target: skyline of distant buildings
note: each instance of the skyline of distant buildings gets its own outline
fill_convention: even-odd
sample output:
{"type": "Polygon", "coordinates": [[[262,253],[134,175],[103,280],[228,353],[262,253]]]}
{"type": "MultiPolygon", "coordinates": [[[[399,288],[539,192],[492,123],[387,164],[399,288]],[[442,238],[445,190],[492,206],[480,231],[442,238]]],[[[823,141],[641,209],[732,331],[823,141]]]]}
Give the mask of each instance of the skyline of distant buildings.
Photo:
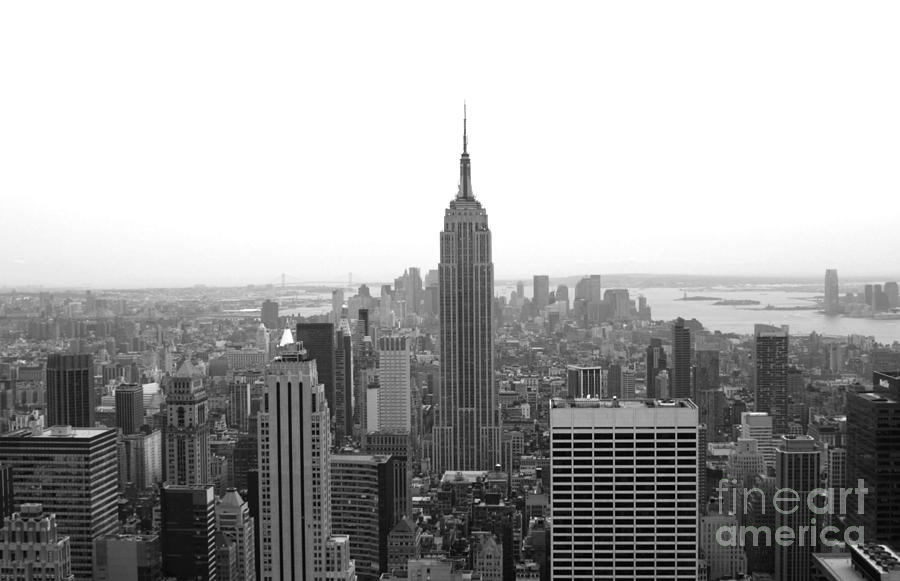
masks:
{"type": "MultiPolygon", "coordinates": [[[[813,516],[810,508],[788,516],[765,511],[765,495],[784,487],[803,493],[862,482],[871,490],[863,512],[828,515],[841,533],[862,525],[879,544],[900,544],[900,447],[900,343],[884,345],[867,336],[828,337],[759,323],[746,335],[708,330],[697,318],[654,319],[650,301],[596,273],[568,281],[534,273],[529,297],[523,281],[497,297],[487,209],[474,197],[465,121],[458,192],[444,212],[437,269],[409,267],[374,294],[367,284],[323,292],[331,311],[303,316],[295,297],[252,288],[236,299],[198,288],[184,301],[88,293],[76,300],[49,294],[0,296],[0,505],[5,521],[1,536],[42,527],[48,534],[20,541],[29,555],[59,581],[102,579],[389,581],[542,581],[574,579],[719,579],[812,581],[814,567],[826,567],[817,547],[771,545],[729,548],[716,537],[725,526],[804,527],[813,516]]],[[[826,269],[821,307],[825,316],[890,318],[898,300],[896,282],[873,283],[843,294],[836,269],[826,269]]],[[[873,545],[840,553],[859,562],[878,554],[886,572],[894,558],[873,545]]]]}

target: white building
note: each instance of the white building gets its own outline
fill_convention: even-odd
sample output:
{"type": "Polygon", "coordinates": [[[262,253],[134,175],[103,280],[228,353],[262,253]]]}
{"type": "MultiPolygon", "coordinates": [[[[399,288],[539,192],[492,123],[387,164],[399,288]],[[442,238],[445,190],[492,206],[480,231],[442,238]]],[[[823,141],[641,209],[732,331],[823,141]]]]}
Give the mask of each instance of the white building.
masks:
{"type": "Polygon", "coordinates": [[[689,400],[663,402],[658,400],[622,401],[577,399],[568,401],[554,400],[550,416],[551,460],[551,576],[555,581],[574,580],[652,579],[695,580],[698,574],[697,548],[698,524],[697,511],[699,443],[697,406],[689,400]]]}
{"type": "Polygon", "coordinates": [[[241,496],[236,489],[230,487],[217,503],[215,508],[217,529],[231,542],[236,545],[236,578],[245,581],[256,581],[254,534],[254,520],[250,515],[248,503],[241,496]]]}
{"type": "Polygon", "coordinates": [[[377,430],[369,426],[369,431],[380,431],[396,433],[409,433],[411,429],[411,364],[408,338],[390,336],[378,338],[378,365],[377,430]]]}
{"type": "Polygon", "coordinates": [[[743,412],[741,415],[741,437],[746,438],[752,438],[757,440],[759,450],[762,455],[767,466],[775,467],[775,442],[773,438],[773,419],[767,412],[743,412]]]}

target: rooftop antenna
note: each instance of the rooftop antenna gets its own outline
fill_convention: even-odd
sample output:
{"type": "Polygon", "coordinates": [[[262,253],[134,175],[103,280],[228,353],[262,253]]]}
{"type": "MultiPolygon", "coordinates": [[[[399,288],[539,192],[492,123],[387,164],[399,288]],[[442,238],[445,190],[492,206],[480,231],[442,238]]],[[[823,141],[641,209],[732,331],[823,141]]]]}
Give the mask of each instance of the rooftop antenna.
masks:
{"type": "Polygon", "coordinates": [[[467,153],[467,120],[466,103],[464,99],[464,125],[463,154],[467,153]]]}

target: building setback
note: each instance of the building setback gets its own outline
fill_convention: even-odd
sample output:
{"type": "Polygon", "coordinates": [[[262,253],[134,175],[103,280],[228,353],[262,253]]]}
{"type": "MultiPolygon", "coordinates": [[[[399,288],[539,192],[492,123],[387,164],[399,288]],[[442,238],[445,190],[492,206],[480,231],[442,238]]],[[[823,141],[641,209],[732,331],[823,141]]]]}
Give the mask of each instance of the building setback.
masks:
{"type": "Polygon", "coordinates": [[[494,270],[491,254],[492,245],[487,213],[472,191],[470,160],[464,123],[463,151],[460,161],[460,179],[458,193],[445,212],[444,228],[440,236],[439,288],[440,302],[440,367],[441,389],[434,430],[434,465],[437,471],[491,469],[499,459],[499,430],[497,398],[494,374],[494,334],[493,330],[494,270]]]}

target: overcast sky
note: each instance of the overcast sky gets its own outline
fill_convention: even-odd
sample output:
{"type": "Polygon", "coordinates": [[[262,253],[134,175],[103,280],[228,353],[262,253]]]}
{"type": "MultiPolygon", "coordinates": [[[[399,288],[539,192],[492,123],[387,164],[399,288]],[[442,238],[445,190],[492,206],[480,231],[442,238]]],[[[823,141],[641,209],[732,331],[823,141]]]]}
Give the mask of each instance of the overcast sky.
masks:
{"type": "Polygon", "coordinates": [[[464,99],[468,103],[474,193],[489,211],[496,277],[626,272],[811,275],[836,266],[842,275],[880,275],[900,272],[900,68],[900,2],[592,2],[578,3],[350,2],[66,2],[0,2],[0,285],[122,286],[277,282],[284,271],[295,280],[390,280],[408,266],[435,268],[444,209],[456,192],[464,99]]]}

